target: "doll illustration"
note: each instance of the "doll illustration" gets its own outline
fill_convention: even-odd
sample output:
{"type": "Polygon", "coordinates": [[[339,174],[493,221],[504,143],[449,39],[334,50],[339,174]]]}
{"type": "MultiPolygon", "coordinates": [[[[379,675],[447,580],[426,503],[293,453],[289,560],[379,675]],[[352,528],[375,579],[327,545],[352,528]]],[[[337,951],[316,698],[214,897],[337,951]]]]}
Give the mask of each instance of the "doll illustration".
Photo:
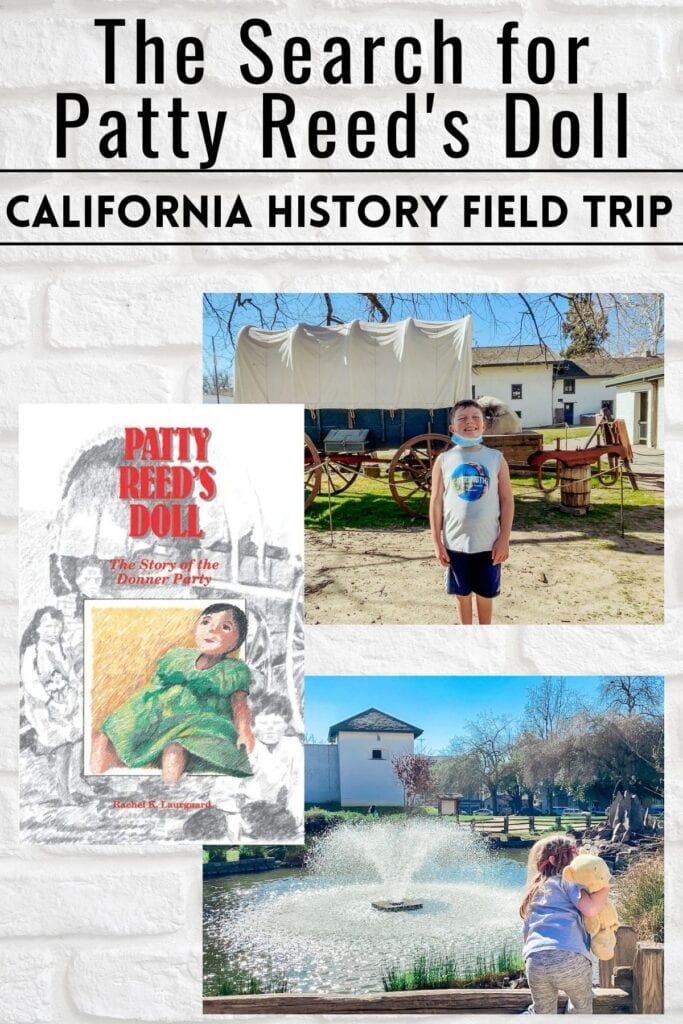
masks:
{"type": "Polygon", "coordinates": [[[177,783],[186,772],[224,774],[242,778],[253,775],[248,758],[255,744],[248,698],[251,677],[250,670],[244,662],[230,655],[242,646],[247,630],[247,617],[241,609],[229,603],[215,603],[202,610],[195,624],[195,648],[173,648],[158,660],[153,679],[109,715],[92,739],[91,771],[100,774],[117,767],[160,767],[163,783],[177,783]]]}

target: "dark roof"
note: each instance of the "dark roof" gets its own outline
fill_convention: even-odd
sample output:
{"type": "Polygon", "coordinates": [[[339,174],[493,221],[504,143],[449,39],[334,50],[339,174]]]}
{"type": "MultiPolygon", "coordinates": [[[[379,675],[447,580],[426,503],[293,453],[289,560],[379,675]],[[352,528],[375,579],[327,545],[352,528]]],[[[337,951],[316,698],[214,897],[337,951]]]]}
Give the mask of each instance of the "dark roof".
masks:
{"type": "Polygon", "coordinates": [[[661,356],[627,356],[617,357],[604,352],[576,356],[566,359],[559,359],[556,364],[556,375],[560,378],[612,377],[639,372],[646,369],[663,366],[663,360],[661,356]]]}
{"type": "Polygon", "coordinates": [[[635,383],[647,380],[653,380],[664,376],[664,367],[663,363],[656,367],[646,368],[635,372],[614,377],[606,386],[609,387],[614,387],[630,383],[635,383]]]}
{"type": "Polygon", "coordinates": [[[556,377],[564,378],[612,377],[628,374],[663,365],[663,358],[659,356],[614,356],[606,352],[600,352],[564,359],[554,351],[538,344],[528,345],[511,344],[506,346],[479,346],[472,349],[472,368],[492,366],[517,365],[554,365],[556,377]]]}
{"type": "Polygon", "coordinates": [[[389,732],[410,733],[415,737],[421,736],[423,730],[387,714],[375,708],[370,708],[331,726],[328,733],[328,741],[332,741],[340,731],[361,732],[389,732]]]}
{"type": "Polygon", "coordinates": [[[522,345],[518,343],[505,346],[477,346],[472,348],[472,363],[474,367],[480,366],[534,364],[550,365],[559,358],[555,352],[538,344],[522,345]]]}

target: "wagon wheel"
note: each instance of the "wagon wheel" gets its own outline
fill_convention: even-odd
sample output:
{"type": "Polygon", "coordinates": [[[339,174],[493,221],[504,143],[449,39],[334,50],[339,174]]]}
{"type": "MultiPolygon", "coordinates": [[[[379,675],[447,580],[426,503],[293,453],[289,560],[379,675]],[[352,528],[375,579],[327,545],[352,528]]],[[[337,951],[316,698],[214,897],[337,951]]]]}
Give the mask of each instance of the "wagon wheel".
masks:
{"type": "Polygon", "coordinates": [[[433,466],[437,457],[453,445],[448,436],[440,434],[422,434],[409,439],[397,450],[391,462],[388,473],[388,481],[392,495],[401,508],[414,518],[428,518],[433,466]]]}
{"type": "Polygon", "coordinates": [[[617,456],[613,454],[607,454],[608,468],[604,470],[602,468],[602,457],[597,460],[597,478],[604,487],[614,486],[619,478],[619,461],[617,456]]]}
{"type": "Polygon", "coordinates": [[[322,464],[316,447],[310,437],[305,433],[304,442],[304,491],[305,503],[304,507],[306,511],[316,498],[320,491],[322,479],[322,464]]]}
{"type": "Polygon", "coordinates": [[[558,460],[547,460],[547,462],[537,467],[537,482],[540,489],[541,490],[546,493],[550,493],[556,489],[560,484],[561,464],[558,460]],[[547,464],[548,461],[554,461],[555,467],[555,472],[548,485],[544,482],[543,473],[543,466],[547,464]]]}
{"type": "Polygon", "coordinates": [[[338,461],[333,457],[326,457],[322,465],[321,490],[323,494],[340,494],[351,486],[360,472],[362,461],[360,457],[345,462],[338,461]]]}

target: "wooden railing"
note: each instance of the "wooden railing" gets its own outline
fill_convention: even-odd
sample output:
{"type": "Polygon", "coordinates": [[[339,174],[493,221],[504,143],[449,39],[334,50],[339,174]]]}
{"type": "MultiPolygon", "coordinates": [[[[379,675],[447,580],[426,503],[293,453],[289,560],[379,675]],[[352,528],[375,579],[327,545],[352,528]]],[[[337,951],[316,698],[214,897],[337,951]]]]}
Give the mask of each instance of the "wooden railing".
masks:
{"type": "MultiPolygon", "coordinates": [[[[454,1015],[470,1013],[509,1014],[523,1014],[531,1002],[529,989],[454,989],[449,990],[410,991],[350,994],[328,994],[292,993],[248,996],[204,997],[203,1014],[278,1014],[443,1014],[454,1015]]],[[[610,989],[594,989],[593,1013],[626,1014],[632,1010],[630,993],[614,988],[610,989]]],[[[564,1014],[567,1003],[567,997],[561,992],[557,1011],[564,1014]]]]}
{"type": "Polygon", "coordinates": [[[473,817],[470,823],[470,827],[477,832],[485,835],[496,834],[520,835],[528,833],[539,834],[552,830],[564,830],[571,829],[578,832],[584,831],[593,825],[604,820],[604,816],[594,816],[588,813],[565,815],[500,815],[487,817],[479,816],[473,817]]]}
{"type": "Polygon", "coordinates": [[[634,929],[627,926],[621,926],[617,929],[615,955],[612,960],[599,962],[600,986],[607,989],[614,988],[628,992],[632,1000],[632,1013],[662,1014],[664,1010],[664,945],[661,943],[638,941],[634,929]]]}

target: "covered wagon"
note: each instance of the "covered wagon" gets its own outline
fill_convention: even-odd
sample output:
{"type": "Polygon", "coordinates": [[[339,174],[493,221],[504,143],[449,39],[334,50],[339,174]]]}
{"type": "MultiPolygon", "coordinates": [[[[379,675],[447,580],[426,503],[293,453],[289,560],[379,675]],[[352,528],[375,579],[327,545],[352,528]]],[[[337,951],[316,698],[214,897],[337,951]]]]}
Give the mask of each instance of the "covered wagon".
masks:
{"type": "Polygon", "coordinates": [[[396,502],[412,516],[426,516],[428,509],[433,464],[437,456],[450,445],[449,413],[456,401],[472,397],[472,319],[469,315],[459,320],[438,322],[409,319],[391,323],[371,323],[359,321],[329,326],[299,324],[284,330],[267,330],[247,325],[239,331],[235,364],[235,401],[239,403],[299,403],[305,406],[305,434],[304,447],[306,508],[320,492],[340,493],[351,485],[365,464],[388,463],[388,484],[396,502]]]}

